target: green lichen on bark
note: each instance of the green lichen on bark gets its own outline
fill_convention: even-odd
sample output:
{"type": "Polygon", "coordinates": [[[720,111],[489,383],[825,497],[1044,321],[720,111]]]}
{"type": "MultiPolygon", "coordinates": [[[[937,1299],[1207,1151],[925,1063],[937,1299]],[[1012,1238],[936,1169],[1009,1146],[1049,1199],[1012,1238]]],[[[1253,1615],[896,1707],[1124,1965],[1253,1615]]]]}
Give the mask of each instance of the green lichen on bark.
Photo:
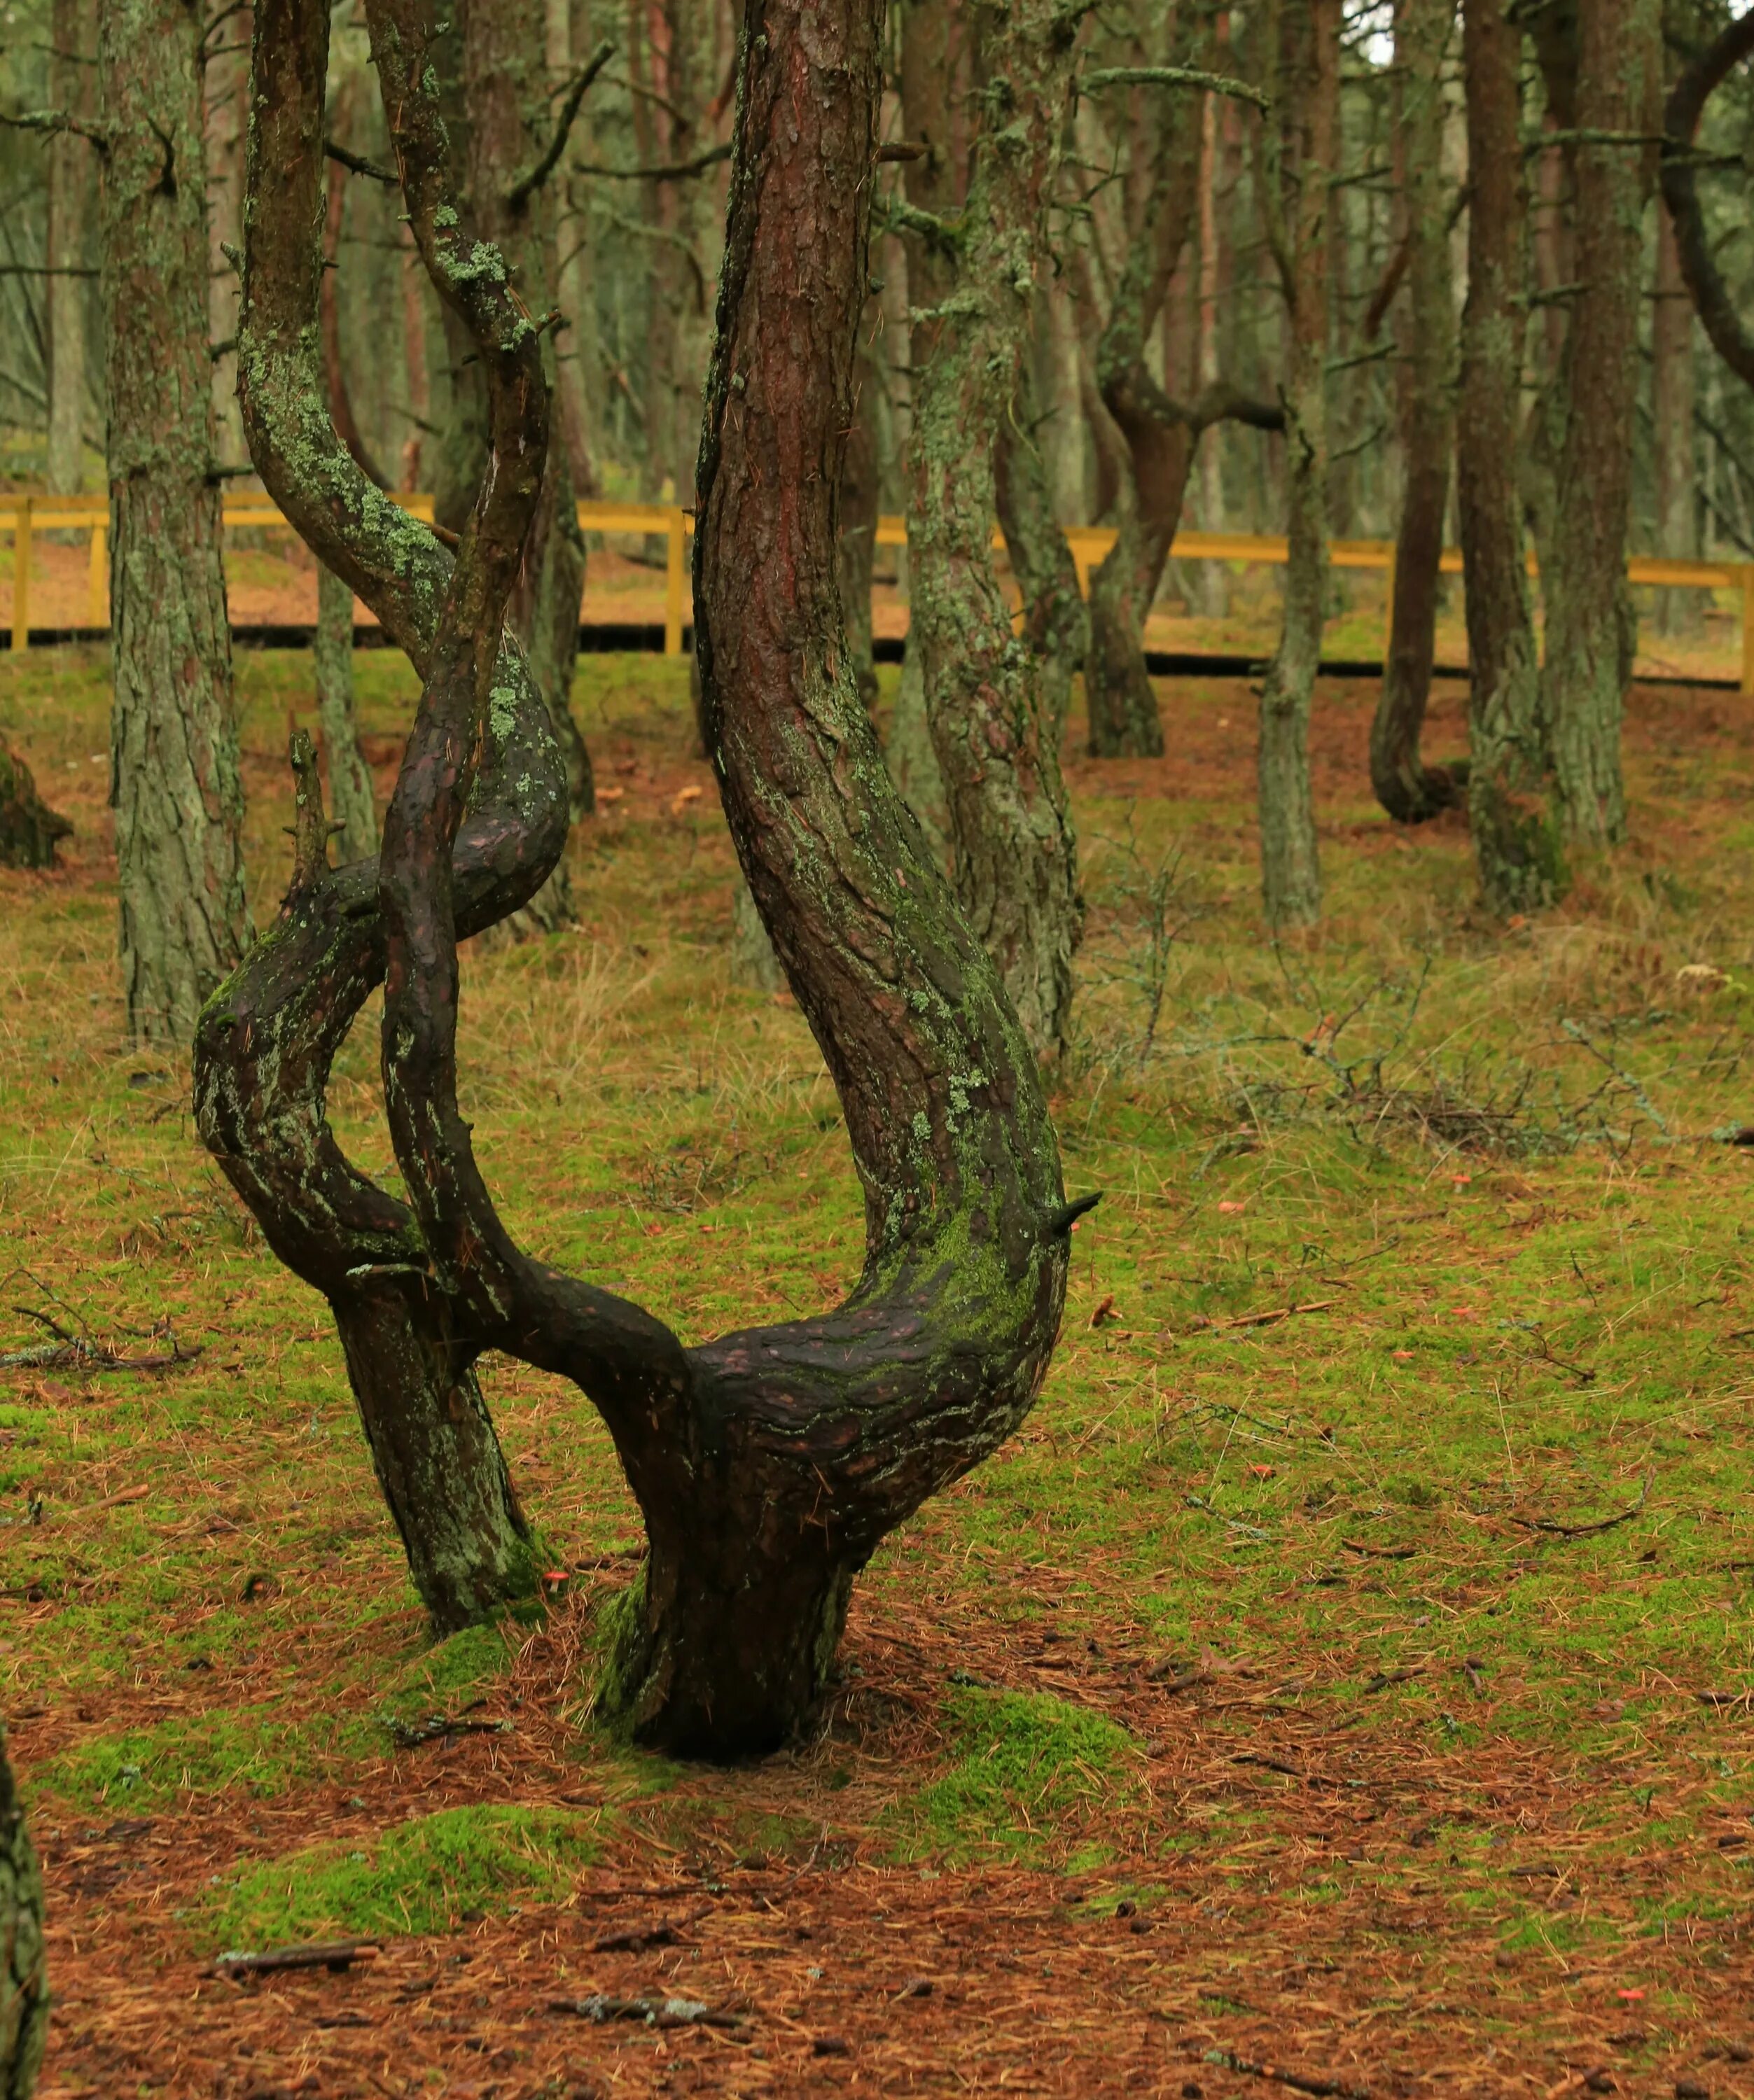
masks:
{"type": "Polygon", "coordinates": [[[232,695],[211,399],[201,18],[176,0],[114,0],[100,11],[99,93],[106,139],[101,211],[114,680],[112,783],[121,903],[120,949],[130,1030],[138,1036],[187,1040],[204,999],[241,953],[248,933],[240,837],[243,799],[232,695]]]}
{"type": "Polygon", "coordinates": [[[1011,0],[975,11],[980,53],[968,189],[949,239],[934,243],[926,312],[916,316],[912,423],[908,451],[910,645],[921,651],[926,712],[944,786],[957,894],[978,935],[992,955],[1032,1042],[1055,1049],[1067,1034],[1072,992],[1071,960],[1083,925],[1075,836],[1061,771],[1057,721],[1030,641],[1014,633],[991,551],[997,444],[1015,411],[1032,320],[1036,260],[1045,241],[1048,202],[1060,152],[1082,11],[1049,0],[1011,0]]]}
{"type": "Polygon", "coordinates": [[[1491,907],[1506,915],[1541,907],[1563,889],[1566,872],[1548,802],[1548,757],[1516,466],[1521,432],[1527,202],[1520,135],[1520,33],[1507,15],[1505,0],[1465,0],[1464,44],[1472,196],[1469,232],[1469,289],[1463,315],[1457,425],[1457,475],[1471,677],[1469,814],[1481,888],[1491,907]]]}

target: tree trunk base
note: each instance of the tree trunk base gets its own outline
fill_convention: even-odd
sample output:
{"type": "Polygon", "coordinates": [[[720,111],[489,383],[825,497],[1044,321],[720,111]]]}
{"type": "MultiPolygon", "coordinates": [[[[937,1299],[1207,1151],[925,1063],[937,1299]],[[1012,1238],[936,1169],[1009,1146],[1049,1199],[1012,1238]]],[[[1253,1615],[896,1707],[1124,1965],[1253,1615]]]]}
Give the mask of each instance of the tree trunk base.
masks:
{"type": "Polygon", "coordinates": [[[1097,757],[1160,757],[1164,754],[1164,739],[1157,698],[1145,664],[1142,641],[1130,603],[1122,603],[1102,583],[1100,568],[1093,580],[1090,603],[1090,644],[1085,673],[1089,755],[1097,757]]]}
{"type": "Polygon", "coordinates": [[[793,1541],[789,1556],[764,1555],[760,1564],[733,1571],[659,1552],[603,1617],[603,1672],[597,1689],[595,1712],[610,1730],[646,1749],[726,1764],[763,1755],[806,1734],[829,1688],[857,1567],[832,1561],[793,1541]]]}
{"type": "Polygon", "coordinates": [[[73,834],[72,822],[49,808],[38,796],[30,770],[22,759],[0,746],[0,866],[38,870],[54,866],[57,841],[73,834]]]}
{"type": "Polygon", "coordinates": [[[0,1943],[6,1952],[0,1970],[0,2100],[29,2100],[43,2057],[47,2034],[49,2002],[43,1928],[43,1892],[39,1865],[26,1828],[0,1733],[0,1943]]]}

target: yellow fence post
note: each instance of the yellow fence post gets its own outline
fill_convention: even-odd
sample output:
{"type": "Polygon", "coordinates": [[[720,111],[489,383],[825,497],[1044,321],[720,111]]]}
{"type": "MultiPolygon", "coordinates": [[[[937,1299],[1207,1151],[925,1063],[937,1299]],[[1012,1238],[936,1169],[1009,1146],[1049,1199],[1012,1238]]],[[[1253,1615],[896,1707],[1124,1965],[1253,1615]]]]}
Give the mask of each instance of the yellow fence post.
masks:
{"type": "Polygon", "coordinates": [[[1754,696],[1754,564],[1743,564],[1741,569],[1742,593],[1742,655],[1740,690],[1743,695],[1754,696]]]}
{"type": "Polygon", "coordinates": [[[15,498],[14,539],[14,588],[11,646],[14,651],[26,650],[29,643],[29,589],[32,547],[31,499],[27,494],[15,498]]]}
{"type": "Polygon", "coordinates": [[[108,624],[108,521],[100,520],[92,523],[90,547],[88,583],[88,624],[94,629],[104,629],[108,624]]]}
{"type": "Polygon", "coordinates": [[[666,581],[666,606],[664,646],[666,656],[681,655],[684,604],[684,516],[681,506],[671,506],[669,510],[666,581]]]}

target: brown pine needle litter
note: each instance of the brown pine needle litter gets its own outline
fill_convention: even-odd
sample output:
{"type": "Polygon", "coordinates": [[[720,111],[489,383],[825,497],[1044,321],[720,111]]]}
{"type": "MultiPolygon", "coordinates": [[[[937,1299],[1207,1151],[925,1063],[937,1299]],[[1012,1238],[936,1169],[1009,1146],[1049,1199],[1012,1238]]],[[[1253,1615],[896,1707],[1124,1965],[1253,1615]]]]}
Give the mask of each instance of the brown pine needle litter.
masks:
{"type": "MultiPolygon", "coordinates": [[[[0,876],[0,1210],[12,1326],[0,1328],[0,1703],[48,1874],[55,2012],[44,2096],[566,2100],[625,2094],[1754,2094],[1747,1572],[1754,1564],[1745,1203],[1750,1097],[1746,826],[1754,752],[1733,699],[1639,690],[1627,729],[1636,842],[1549,916],[1507,931],[1478,914],[1459,823],[1397,833],[1365,794],[1371,685],[1324,684],[1312,737],[1330,916],[1319,936],[1274,954],[1257,924],[1243,686],[1178,682],[1173,759],[1097,765],[1069,756],[1091,908],[1076,1044],[1053,1077],[1069,1191],[1106,1190],[1077,1233],[1065,1333],[1040,1402],[1010,1446],[887,1541],[856,1590],[835,1695],[809,1744],[745,1769],[683,1771],[606,1741],[590,1714],[599,1614],[638,1570],[640,1526],[596,1417],[576,1393],[513,1365],[483,1367],[519,1492],[542,1533],[547,1607],[539,1622],[426,1645],[323,1310],[285,1276],[197,1150],[179,1067],[119,1044],[99,659],[47,651],[0,667],[0,724],[80,827],[60,873],[0,876]],[[1196,885],[1147,1043],[1138,880],[1119,838],[1196,885]]],[[[677,665],[597,659],[581,673],[579,710],[612,796],[573,842],[576,930],[464,959],[465,1110],[523,1238],[700,1335],[832,1303],[858,1273],[861,1220],[833,1095],[797,1011],[729,982],[730,856],[677,665]]],[[[311,715],[308,659],[240,657],[256,913],[272,911],[284,872],[285,714],[311,715]]],[[[369,1025],[338,1060],[331,1106],[347,1145],[378,1172],[387,1161],[369,1025]]],[[[359,659],[382,788],[412,685],[388,653],[359,659]]],[[[1460,688],[1441,690],[1431,750],[1461,748],[1460,688]]]]}

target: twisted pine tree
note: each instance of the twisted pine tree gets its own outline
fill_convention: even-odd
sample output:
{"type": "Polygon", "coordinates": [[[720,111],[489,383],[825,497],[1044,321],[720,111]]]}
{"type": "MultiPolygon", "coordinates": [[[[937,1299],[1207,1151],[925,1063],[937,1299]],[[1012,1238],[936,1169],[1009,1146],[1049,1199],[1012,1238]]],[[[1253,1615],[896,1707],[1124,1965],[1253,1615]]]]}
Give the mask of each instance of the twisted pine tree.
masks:
{"type": "Polygon", "coordinates": [[[201,1133],[282,1259],[330,1303],[379,1478],[434,1624],[445,1628],[504,1608],[533,1587],[531,1539],[474,1373],[489,1348],[573,1379],[603,1414],[646,1520],[649,1557],[621,1611],[599,1704],[642,1742],[723,1758],[772,1746],[806,1721],[830,1672],[854,1578],[886,1531],[998,1445],[1029,1409],[1062,1317],[1071,1219],[1038,1073],[1011,1005],[890,780],[858,690],[837,586],[837,511],[877,135],[881,0],[749,0],[744,22],[726,254],[703,432],[695,584],[704,731],[744,874],[839,1092],[865,1198],[866,1263],[857,1287],[835,1312],[687,1348],[652,1313],[535,1260],[511,1240],[478,1166],[457,1099],[457,940],[518,910],[547,876],[565,843],[568,783],[544,706],[503,618],[540,496],[549,418],[539,321],[450,191],[443,118],[425,55],[435,33],[434,0],[367,0],[366,14],[409,220],[426,270],[475,342],[488,389],[488,457],[454,557],[364,479],[329,424],[317,364],[326,0],[258,0],[239,356],[245,419],[258,472],[316,553],[369,604],[422,673],[423,690],[376,860],[330,869],[315,770],[301,747],[294,876],[277,922],[205,1008],[197,1044],[197,1098],[201,1133]],[[328,1066],[364,999],[382,982],[387,1111],[407,1202],[373,1185],[340,1151],[324,1114],[328,1066]]]}

